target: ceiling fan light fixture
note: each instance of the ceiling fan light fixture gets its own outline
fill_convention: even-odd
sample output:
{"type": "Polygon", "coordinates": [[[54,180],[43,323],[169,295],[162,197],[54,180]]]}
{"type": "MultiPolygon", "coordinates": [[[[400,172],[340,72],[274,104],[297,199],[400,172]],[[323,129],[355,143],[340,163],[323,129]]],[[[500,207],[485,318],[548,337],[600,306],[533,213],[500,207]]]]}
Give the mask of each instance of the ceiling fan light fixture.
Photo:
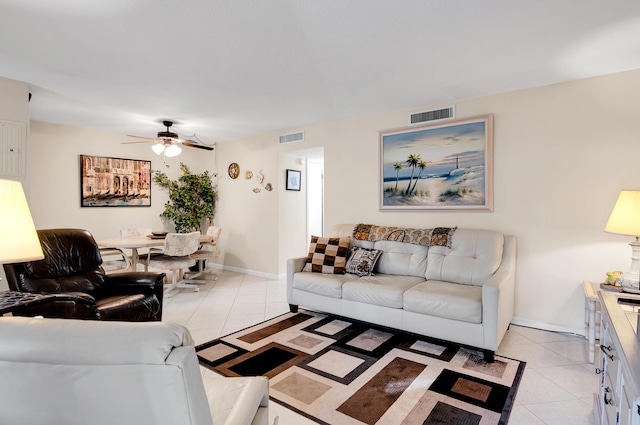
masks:
{"type": "Polygon", "coordinates": [[[182,151],[181,147],[177,145],[173,144],[170,145],[165,148],[165,155],[168,157],[173,157],[179,155],[182,151]]]}
{"type": "Polygon", "coordinates": [[[162,154],[162,153],[164,150],[164,145],[161,143],[157,143],[151,146],[151,147],[154,152],[158,155],[162,154]]]}

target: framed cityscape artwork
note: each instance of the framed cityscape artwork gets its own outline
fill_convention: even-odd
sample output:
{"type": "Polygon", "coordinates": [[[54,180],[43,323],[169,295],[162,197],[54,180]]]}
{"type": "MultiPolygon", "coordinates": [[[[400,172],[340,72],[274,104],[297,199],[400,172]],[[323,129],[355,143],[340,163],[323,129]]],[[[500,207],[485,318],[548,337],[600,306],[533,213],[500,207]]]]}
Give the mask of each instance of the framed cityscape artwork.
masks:
{"type": "Polygon", "coordinates": [[[151,161],[82,155],[80,155],[81,195],[81,207],[142,207],[151,205],[151,161]]]}

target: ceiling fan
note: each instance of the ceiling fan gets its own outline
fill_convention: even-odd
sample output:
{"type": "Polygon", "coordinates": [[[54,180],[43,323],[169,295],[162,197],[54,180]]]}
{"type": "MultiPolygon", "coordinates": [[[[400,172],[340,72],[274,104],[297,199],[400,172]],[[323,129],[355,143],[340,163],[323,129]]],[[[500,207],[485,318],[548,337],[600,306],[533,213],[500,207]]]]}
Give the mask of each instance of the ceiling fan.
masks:
{"type": "Polygon", "coordinates": [[[165,156],[170,157],[179,155],[182,151],[181,146],[193,147],[210,151],[214,149],[213,147],[189,139],[181,139],[177,133],[170,131],[173,125],[172,121],[165,120],[161,122],[166,127],[166,131],[159,131],[156,138],[152,138],[140,136],[128,135],[127,136],[146,140],[142,141],[121,142],[124,144],[149,143],[153,143],[152,148],[157,155],[164,153],[165,156]]]}

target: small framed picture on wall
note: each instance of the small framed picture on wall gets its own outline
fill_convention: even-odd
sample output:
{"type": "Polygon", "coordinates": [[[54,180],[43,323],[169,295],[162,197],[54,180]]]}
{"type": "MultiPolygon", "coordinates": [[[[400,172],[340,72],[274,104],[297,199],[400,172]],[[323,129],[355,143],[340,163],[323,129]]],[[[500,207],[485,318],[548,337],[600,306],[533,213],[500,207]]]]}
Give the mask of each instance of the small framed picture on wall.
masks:
{"type": "Polygon", "coordinates": [[[286,190],[290,190],[299,191],[301,190],[301,171],[297,170],[287,169],[286,172],[286,190]]]}

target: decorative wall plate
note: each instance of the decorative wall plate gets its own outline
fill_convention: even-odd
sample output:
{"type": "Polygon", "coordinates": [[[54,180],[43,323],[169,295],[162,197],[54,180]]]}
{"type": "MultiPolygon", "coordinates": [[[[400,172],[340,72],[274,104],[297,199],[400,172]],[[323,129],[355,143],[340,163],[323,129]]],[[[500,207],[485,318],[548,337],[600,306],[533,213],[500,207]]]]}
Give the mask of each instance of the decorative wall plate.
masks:
{"type": "Polygon", "coordinates": [[[233,179],[235,179],[239,176],[240,170],[240,168],[238,164],[236,163],[231,163],[228,168],[228,172],[229,176],[233,179]]]}
{"type": "Polygon", "coordinates": [[[245,179],[249,180],[250,179],[251,179],[253,175],[252,171],[246,171],[245,175],[245,179]]]}

